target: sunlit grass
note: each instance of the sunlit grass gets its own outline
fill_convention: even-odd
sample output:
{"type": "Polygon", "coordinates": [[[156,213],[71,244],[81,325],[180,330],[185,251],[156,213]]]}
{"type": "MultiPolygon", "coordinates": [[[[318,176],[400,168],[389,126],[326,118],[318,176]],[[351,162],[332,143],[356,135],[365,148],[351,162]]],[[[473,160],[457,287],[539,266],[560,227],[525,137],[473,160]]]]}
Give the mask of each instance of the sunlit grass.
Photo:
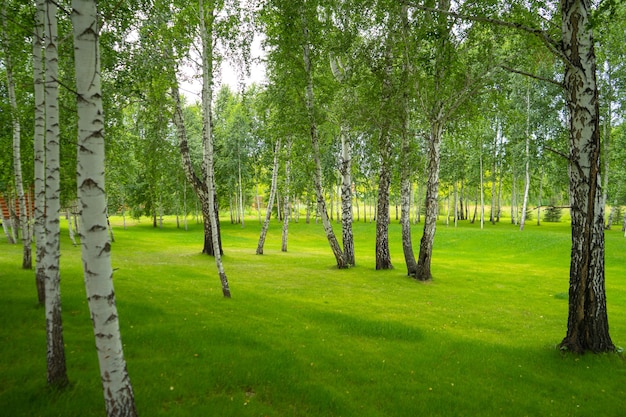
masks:
{"type": "MultiPolygon", "coordinates": [[[[621,355],[564,355],[556,348],[566,331],[570,231],[566,224],[529,224],[523,233],[510,224],[486,225],[484,229],[462,222],[458,228],[439,224],[433,260],[434,282],[424,285],[406,277],[397,221],[390,226],[393,271],[374,271],[375,224],[354,223],[357,267],[338,271],[320,224],[291,223],[288,253],[280,252],[280,225],[274,221],[269,232],[263,256],[254,255],[260,226],[253,218],[242,227],[223,221],[224,262],[234,298],[223,300],[213,259],[201,254],[202,229],[192,221],[187,233],[168,218],[163,229],[153,229],[148,219],[122,230],[120,219],[113,219],[116,241],[112,249],[116,291],[126,357],[140,416],[331,416],[488,415],[621,416],[626,405],[626,366],[621,355]]],[[[45,383],[45,341],[43,309],[37,307],[33,273],[19,270],[21,248],[0,242],[0,312],[4,322],[0,330],[0,416],[100,416],[104,414],[93,338],[80,267],[80,248],[63,241],[62,265],[63,321],[71,387],[61,393],[48,390],[45,383]]],[[[607,288],[611,330],[614,343],[623,347],[626,330],[625,238],[617,229],[606,233],[607,288]]],[[[422,225],[414,225],[414,245],[417,249],[422,225]]]]}

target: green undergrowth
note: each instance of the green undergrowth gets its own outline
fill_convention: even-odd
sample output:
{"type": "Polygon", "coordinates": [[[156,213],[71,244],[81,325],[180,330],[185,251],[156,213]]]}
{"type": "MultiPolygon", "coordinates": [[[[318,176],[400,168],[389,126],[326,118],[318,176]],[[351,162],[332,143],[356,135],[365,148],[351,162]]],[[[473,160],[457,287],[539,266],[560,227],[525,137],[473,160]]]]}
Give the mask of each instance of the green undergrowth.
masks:
{"type": "MultiPolygon", "coordinates": [[[[556,347],[566,332],[570,232],[566,224],[528,225],[523,233],[510,224],[486,225],[484,229],[463,222],[456,228],[439,224],[432,261],[434,280],[424,285],[406,277],[397,221],[390,226],[390,244],[394,270],[375,271],[375,224],[354,223],[357,267],[338,271],[320,225],[301,221],[290,225],[289,252],[281,252],[280,225],[273,220],[262,257],[255,254],[260,227],[256,220],[248,219],[245,228],[222,221],[225,268],[234,298],[223,299],[213,258],[201,254],[202,228],[194,222],[187,231],[176,228],[174,220],[168,218],[163,229],[154,229],[146,218],[123,229],[119,219],[114,218],[113,268],[118,308],[128,367],[140,416],[512,416],[621,416],[626,405],[626,365],[621,354],[575,356],[561,353],[556,347]]],[[[20,270],[21,247],[0,242],[0,416],[103,416],[104,409],[91,324],[85,298],[79,250],[64,235],[61,260],[64,334],[70,387],[60,391],[47,388],[44,308],[37,307],[33,272],[20,270]]],[[[625,239],[619,230],[606,232],[606,273],[609,317],[614,344],[623,346],[626,333],[625,239]]],[[[414,245],[417,251],[422,224],[413,226],[414,245]]]]}

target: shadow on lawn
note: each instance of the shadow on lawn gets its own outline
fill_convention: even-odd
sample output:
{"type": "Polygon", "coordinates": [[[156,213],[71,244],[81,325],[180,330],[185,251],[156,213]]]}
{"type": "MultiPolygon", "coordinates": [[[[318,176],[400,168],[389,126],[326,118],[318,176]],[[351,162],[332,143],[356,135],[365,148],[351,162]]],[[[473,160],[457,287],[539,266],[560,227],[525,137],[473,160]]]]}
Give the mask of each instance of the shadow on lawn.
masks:
{"type": "Polygon", "coordinates": [[[303,313],[304,316],[324,326],[332,326],[336,328],[338,332],[350,336],[402,341],[419,341],[423,339],[422,331],[416,327],[395,321],[387,321],[370,319],[333,311],[315,310],[311,309],[303,313]]]}

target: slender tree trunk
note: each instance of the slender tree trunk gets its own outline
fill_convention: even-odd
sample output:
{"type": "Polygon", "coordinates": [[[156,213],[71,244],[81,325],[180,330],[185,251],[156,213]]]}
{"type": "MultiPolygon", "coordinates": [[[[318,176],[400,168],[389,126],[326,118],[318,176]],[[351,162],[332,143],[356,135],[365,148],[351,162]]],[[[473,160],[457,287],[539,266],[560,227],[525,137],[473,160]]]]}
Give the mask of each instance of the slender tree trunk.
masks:
{"type": "Polygon", "coordinates": [[[542,203],[543,183],[543,176],[544,178],[543,165],[541,168],[540,176],[539,193],[537,211],[537,226],[541,226],[541,211],[542,203]]]}
{"type": "Polygon", "coordinates": [[[426,210],[425,215],[424,230],[420,244],[420,248],[416,272],[416,279],[423,281],[432,281],[431,263],[438,211],[439,176],[440,166],[440,146],[444,124],[442,119],[431,120],[431,130],[430,139],[428,143],[428,178],[426,192],[426,210]]]}
{"type": "Polygon", "coordinates": [[[13,158],[14,180],[19,206],[19,214],[18,218],[21,231],[23,248],[22,269],[32,269],[32,263],[31,234],[29,228],[29,219],[23,183],[22,173],[21,150],[21,128],[15,90],[15,83],[13,77],[11,54],[8,38],[6,16],[6,6],[4,3],[2,12],[4,55],[4,63],[7,79],[7,85],[11,114],[13,141],[13,158]]]}
{"type": "Polygon", "coordinates": [[[523,200],[521,216],[520,223],[520,230],[523,230],[525,225],[527,207],[529,195],[530,181],[530,154],[529,150],[530,144],[530,87],[528,84],[527,89],[527,98],[526,96],[527,104],[526,132],[525,145],[525,180],[523,200]]]}
{"type": "Polygon", "coordinates": [[[244,228],[245,226],[245,218],[244,199],[244,195],[242,178],[241,169],[241,163],[240,156],[238,150],[238,187],[239,205],[239,209],[238,214],[240,215],[241,227],[244,228]]]}
{"type": "Polygon", "coordinates": [[[390,220],[390,193],[391,175],[390,162],[391,156],[390,123],[388,111],[392,93],[391,76],[392,69],[390,45],[391,41],[391,34],[389,34],[387,40],[387,45],[384,58],[385,66],[383,73],[381,99],[381,122],[378,147],[379,145],[380,164],[378,192],[376,228],[376,269],[392,269],[388,232],[390,220]]]}
{"type": "Polygon", "coordinates": [[[34,137],[34,171],[35,175],[34,184],[35,203],[34,212],[34,230],[36,245],[35,253],[36,285],[39,304],[45,306],[45,286],[46,270],[44,258],[46,252],[45,243],[46,238],[45,225],[45,200],[46,196],[45,179],[45,137],[46,133],[45,120],[45,81],[43,47],[45,8],[45,0],[36,0],[35,29],[33,39],[33,61],[34,83],[35,116],[34,137]]]}
{"type": "Polygon", "coordinates": [[[581,353],[586,351],[599,352],[614,351],[615,347],[610,337],[606,304],[604,259],[604,208],[602,204],[600,166],[601,145],[600,140],[598,94],[596,78],[596,65],[592,27],[590,22],[591,0],[561,0],[563,51],[568,60],[565,66],[564,82],[570,119],[570,149],[569,174],[572,226],[572,247],[570,269],[569,310],[566,336],[560,344],[561,348],[574,352],[581,353]]]}
{"type": "Polygon", "coordinates": [[[281,251],[287,252],[288,244],[288,233],[289,223],[291,215],[290,198],[289,199],[290,189],[291,165],[291,157],[292,139],[290,138],[287,143],[287,148],[285,166],[285,181],[284,200],[283,204],[284,214],[283,218],[282,239],[281,251]]]}
{"type": "MultiPolygon", "coordinates": [[[[301,9],[301,16],[303,28],[304,41],[302,45],[303,49],[303,60],[307,81],[305,93],[306,108],[308,113],[310,134],[314,161],[315,165],[314,176],[314,181],[317,203],[317,211],[321,217],[326,236],[337,263],[337,267],[341,269],[348,267],[345,257],[332,228],[332,226],[329,220],[322,185],[322,169],[317,128],[315,117],[312,67],[311,63],[308,27],[304,10],[301,9]]],[[[305,6],[301,4],[301,8],[305,6]]]]}
{"type": "MultiPolygon", "coordinates": [[[[171,92],[174,102],[173,122],[176,127],[183,168],[187,180],[192,186],[201,204],[201,210],[203,217],[204,232],[203,247],[202,253],[212,256],[215,254],[212,235],[212,228],[210,219],[211,207],[209,203],[209,195],[206,184],[195,174],[191,159],[183,116],[178,85],[172,87],[171,92]]],[[[214,201],[213,207],[216,214],[216,219],[218,230],[218,244],[220,255],[223,254],[219,224],[219,210],[217,206],[217,201],[214,201]]]]}
{"type": "Polygon", "coordinates": [[[482,143],[481,145],[481,151],[479,159],[480,173],[480,202],[481,206],[480,221],[480,228],[483,229],[484,227],[484,222],[485,218],[484,214],[485,212],[484,197],[484,179],[483,166],[482,143]]]}
{"type": "Polygon", "coordinates": [[[278,162],[278,156],[280,151],[281,141],[280,139],[277,139],[274,151],[273,168],[270,192],[269,201],[267,207],[265,219],[262,227],[256,251],[256,255],[263,255],[263,249],[266,236],[268,230],[277,189],[277,181],[279,165],[278,162]]]}
{"type": "MultiPolygon", "coordinates": [[[[415,276],[417,267],[417,263],[414,254],[411,233],[411,196],[412,192],[411,175],[411,166],[409,162],[410,154],[409,123],[409,93],[405,90],[402,101],[403,107],[403,117],[401,135],[401,210],[400,220],[401,226],[403,252],[408,276],[415,276]]],[[[406,15],[407,11],[407,7],[403,7],[403,26],[405,30],[408,25],[406,15]]],[[[407,78],[409,70],[408,56],[405,55],[404,68],[407,78]]]]}
{"type": "Polygon", "coordinates": [[[231,298],[227,277],[223,267],[221,256],[221,247],[219,233],[219,214],[217,210],[217,201],[215,189],[214,168],[213,158],[214,158],[212,123],[213,76],[213,24],[215,17],[214,5],[212,1],[207,11],[203,4],[203,0],[199,0],[200,26],[202,46],[202,79],[203,141],[203,170],[206,174],[205,182],[208,196],[208,205],[212,242],[214,250],[215,261],[222,287],[223,297],[231,298]]]}
{"type": "Polygon", "coordinates": [[[105,184],[105,160],[104,126],[99,63],[98,36],[96,1],[73,0],[72,20],[74,35],[75,63],[78,118],[78,171],[77,179],[82,221],[81,237],[82,255],[87,297],[94,329],[107,415],[133,417],[137,415],[134,400],[134,395],[126,367],[120,333],[118,312],[116,307],[112,276],[111,255],[111,245],[107,231],[105,184]]]}
{"type": "Polygon", "coordinates": [[[48,383],[57,386],[65,386],[68,382],[66,368],[61,311],[60,276],[60,165],[59,144],[60,140],[59,127],[58,98],[57,6],[51,1],[45,1],[45,50],[46,68],[45,72],[46,134],[45,153],[46,157],[45,212],[45,253],[44,257],[45,273],[45,296],[48,362],[48,383]]]}

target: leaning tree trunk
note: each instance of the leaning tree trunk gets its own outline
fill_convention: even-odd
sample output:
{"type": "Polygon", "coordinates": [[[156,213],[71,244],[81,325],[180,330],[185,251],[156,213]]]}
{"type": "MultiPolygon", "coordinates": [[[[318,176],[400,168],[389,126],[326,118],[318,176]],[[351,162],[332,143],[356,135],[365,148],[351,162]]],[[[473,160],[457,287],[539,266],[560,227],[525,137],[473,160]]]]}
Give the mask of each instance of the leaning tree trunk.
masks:
{"type": "MultiPolygon", "coordinates": [[[[174,85],[171,89],[171,94],[174,101],[173,122],[176,127],[183,168],[187,181],[191,184],[193,189],[201,203],[204,228],[204,240],[202,253],[214,256],[214,250],[210,217],[210,211],[209,196],[206,185],[195,173],[191,159],[184,121],[178,85],[174,85]]],[[[218,231],[218,244],[220,255],[223,254],[219,224],[219,212],[216,199],[214,202],[214,209],[216,216],[218,231]]]]}
{"type": "MultiPolygon", "coordinates": [[[[215,17],[212,2],[207,14],[202,0],[199,0],[199,8],[202,49],[202,79],[203,83],[202,92],[203,136],[203,170],[206,175],[205,181],[208,197],[208,206],[213,248],[220,248],[218,226],[218,214],[216,210],[216,200],[214,170],[214,156],[212,124],[213,75],[213,25],[215,17]]],[[[228,281],[221,258],[221,250],[214,250],[215,261],[222,288],[223,296],[227,298],[231,297],[228,281]]]]}
{"type": "Polygon", "coordinates": [[[303,26],[304,41],[302,45],[303,51],[303,60],[307,81],[305,92],[305,98],[306,108],[309,120],[309,126],[313,155],[315,165],[314,174],[314,183],[316,194],[317,206],[317,210],[322,220],[323,227],[328,241],[337,263],[337,267],[341,269],[346,268],[349,266],[332,228],[329,218],[322,186],[322,168],[317,127],[315,116],[312,67],[310,57],[310,49],[308,32],[308,28],[304,11],[301,9],[301,15],[303,26]]]}
{"type": "Polygon", "coordinates": [[[10,49],[8,45],[6,5],[2,9],[3,36],[4,52],[5,58],[4,63],[6,72],[8,93],[11,112],[13,143],[12,142],[13,154],[14,180],[19,206],[19,221],[22,237],[23,250],[22,269],[32,269],[32,261],[31,236],[29,228],[29,221],[23,184],[21,154],[21,128],[15,90],[10,49]]]}
{"type": "Polygon", "coordinates": [[[96,0],[73,0],[71,18],[73,23],[78,120],[77,173],[78,196],[80,203],[82,256],[87,297],[93,325],[99,362],[107,415],[111,417],[136,417],[136,411],[133,391],[127,371],[124,356],[112,277],[111,246],[107,230],[105,183],[105,154],[103,109],[100,80],[97,15],[96,0]]]}
{"type": "Polygon", "coordinates": [[[277,181],[279,165],[278,157],[281,144],[281,140],[279,138],[276,142],[274,151],[273,168],[270,192],[269,200],[267,206],[265,219],[262,227],[256,251],[256,255],[262,255],[265,240],[269,226],[270,221],[275,198],[276,198],[277,181]]]}
{"type": "Polygon", "coordinates": [[[61,314],[60,277],[60,134],[59,123],[58,90],[57,13],[57,5],[51,1],[46,1],[45,14],[45,57],[46,61],[45,78],[45,91],[46,141],[45,148],[46,162],[45,170],[46,174],[45,193],[45,253],[43,257],[43,262],[45,266],[45,298],[47,331],[48,359],[48,383],[55,385],[66,385],[68,381],[66,371],[61,314]]]}
{"type": "Polygon", "coordinates": [[[600,165],[601,144],[600,139],[598,93],[596,78],[596,65],[592,27],[590,22],[591,0],[561,0],[563,49],[566,60],[564,82],[570,119],[569,183],[572,224],[572,241],[567,333],[560,345],[562,349],[578,353],[587,351],[602,352],[615,350],[609,332],[606,304],[604,259],[604,208],[602,204],[600,165]]]}
{"type": "Polygon", "coordinates": [[[428,176],[426,194],[426,204],[423,236],[421,240],[416,271],[415,278],[421,281],[428,281],[432,280],[431,266],[432,252],[435,234],[438,209],[438,205],[440,154],[440,147],[444,124],[442,120],[438,119],[431,122],[431,132],[430,139],[428,143],[428,176]]]}
{"type": "Polygon", "coordinates": [[[35,200],[34,209],[34,232],[36,244],[35,257],[36,282],[39,304],[44,305],[45,301],[45,279],[46,275],[44,262],[46,233],[45,232],[45,136],[46,132],[45,123],[45,91],[43,61],[44,18],[45,14],[45,0],[37,0],[33,41],[34,98],[35,103],[34,128],[34,196],[35,200]]]}

